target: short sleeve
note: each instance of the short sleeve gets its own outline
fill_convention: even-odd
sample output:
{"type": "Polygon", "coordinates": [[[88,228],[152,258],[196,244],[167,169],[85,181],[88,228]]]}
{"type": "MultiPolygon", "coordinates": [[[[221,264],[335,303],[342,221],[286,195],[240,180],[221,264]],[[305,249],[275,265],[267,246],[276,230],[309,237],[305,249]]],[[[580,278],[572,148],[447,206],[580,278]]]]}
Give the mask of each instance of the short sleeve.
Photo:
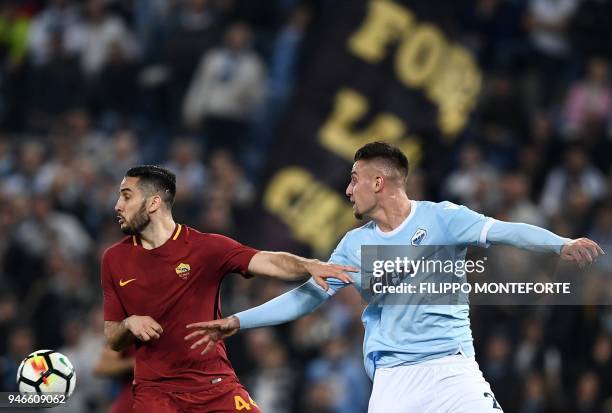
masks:
{"type": "Polygon", "coordinates": [[[446,227],[447,235],[454,245],[471,245],[488,246],[487,239],[487,234],[494,222],[494,220],[482,214],[476,212],[462,205],[457,205],[450,202],[446,202],[442,204],[441,215],[446,227]]]}
{"type": "Polygon", "coordinates": [[[245,277],[251,277],[247,274],[249,264],[252,258],[259,250],[244,245],[230,238],[220,235],[212,235],[216,244],[216,249],[218,252],[220,261],[220,277],[222,277],[229,273],[238,273],[245,277]]]}
{"type": "Polygon", "coordinates": [[[118,297],[111,275],[109,264],[108,249],[103,255],[101,262],[101,282],[103,293],[103,301],[104,321],[121,321],[127,317],[127,315],[118,297]]]}

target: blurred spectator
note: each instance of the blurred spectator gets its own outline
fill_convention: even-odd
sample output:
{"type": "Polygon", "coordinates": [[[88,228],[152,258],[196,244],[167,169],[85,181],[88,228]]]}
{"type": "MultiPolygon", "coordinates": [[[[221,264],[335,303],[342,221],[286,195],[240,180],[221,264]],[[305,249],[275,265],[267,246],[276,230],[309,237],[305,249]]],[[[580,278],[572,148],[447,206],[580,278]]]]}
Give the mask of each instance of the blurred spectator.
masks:
{"type": "Polygon", "coordinates": [[[84,106],[76,106],[63,113],[58,121],[57,126],[56,133],[63,136],[70,141],[75,150],[75,155],[77,158],[90,160],[97,169],[104,158],[104,154],[110,150],[110,140],[105,134],[94,128],[93,123],[92,114],[88,108],[84,106]]]}
{"type": "Polygon", "coordinates": [[[565,104],[565,131],[570,136],[579,138],[588,135],[598,136],[608,126],[608,122],[612,120],[612,90],[610,86],[607,61],[601,58],[592,58],[588,64],[587,76],[571,85],[565,104]]]}
{"type": "Polygon", "coordinates": [[[351,352],[345,340],[338,336],[329,340],[322,348],[321,356],[313,360],[308,366],[306,372],[306,381],[312,383],[321,382],[326,384],[332,392],[332,402],[330,406],[331,411],[337,413],[350,413],[356,411],[366,411],[371,390],[370,381],[362,375],[362,360],[360,356],[355,357],[351,352]]]}
{"type": "Polygon", "coordinates": [[[65,331],[65,345],[58,350],[67,356],[75,366],[79,366],[78,375],[78,392],[75,391],[64,408],[66,412],[80,413],[89,410],[97,411],[101,407],[106,405],[111,383],[107,378],[96,377],[93,373],[98,357],[105,344],[102,307],[94,307],[88,315],[86,320],[74,320],[67,325],[65,331]]]}
{"type": "Polygon", "coordinates": [[[0,136],[0,178],[3,178],[9,175],[13,170],[15,166],[15,161],[13,152],[13,148],[9,139],[5,136],[0,136]]]}
{"type": "MultiPolygon", "coordinates": [[[[17,298],[11,293],[5,290],[6,291],[0,291],[0,337],[9,337],[9,335],[17,318],[18,311],[17,298]]],[[[0,341],[0,354],[5,354],[7,350],[7,342],[3,341],[0,341]]]]}
{"type": "Polygon", "coordinates": [[[24,13],[19,11],[19,5],[17,1],[13,0],[11,1],[4,1],[0,6],[0,58],[11,71],[21,66],[24,62],[27,52],[28,33],[30,26],[30,18],[24,13]]]}
{"type": "Polygon", "coordinates": [[[202,128],[208,146],[210,150],[220,147],[227,147],[238,153],[246,142],[248,129],[258,105],[261,101],[265,90],[263,63],[251,48],[251,30],[245,23],[235,23],[225,34],[223,46],[209,52],[203,57],[193,78],[183,104],[183,115],[185,123],[193,129],[202,128]]]}
{"type": "Polygon", "coordinates": [[[581,54],[588,56],[603,56],[612,54],[612,27],[609,23],[609,18],[612,14],[612,3],[600,0],[581,0],[577,10],[571,23],[571,31],[573,42],[581,54]]]}
{"type": "Polygon", "coordinates": [[[134,20],[135,32],[146,60],[152,57],[158,52],[159,44],[164,19],[170,11],[171,5],[174,6],[175,1],[169,0],[134,0],[132,3],[132,11],[134,20]]]}
{"type": "Polygon", "coordinates": [[[534,373],[528,375],[525,384],[525,396],[517,413],[545,413],[548,411],[546,407],[546,394],[545,383],[541,375],[534,373]]]}
{"type": "Polygon", "coordinates": [[[599,170],[590,164],[588,156],[580,146],[572,146],[565,152],[564,166],[553,169],[548,175],[541,199],[541,205],[543,212],[549,216],[555,215],[560,212],[562,205],[566,205],[574,201],[587,203],[587,207],[604,197],[607,191],[604,176],[599,170]]]}
{"type": "Polygon", "coordinates": [[[81,206],[79,202],[85,188],[80,184],[80,177],[76,172],[75,148],[65,139],[61,137],[56,136],[52,138],[52,156],[50,160],[43,165],[36,177],[34,185],[34,189],[36,193],[41,193],[48,194],[55,206],[60,208],[65,211],[71,212],[76,214],[81,206]]]}
{"type": "Polygon", "coordinates": [[[575,405],[572,411],[578,413],[599,413],[601,408],[600,399],[600,381],[598,377],[595,373],[589,371],[582,374],[578,380],[576,394],[575,405]]]}
{"type": "Polygon", "coordinates": [[[485,68],[503,68],[508,69],[509,54],[513,53],[521,34],[519,24],[522,4],[518,3],[499,0],[475,0],[470,2],[464,21],[466,32],[466,43],[475,53],[485,68]],[[501,43],[505,47],[500,47],[501,43]]]}
{"type": "Polygon", "coordinates": [[[108,59],[102,67],[95,84],[92,88],[98,110],[105,114],[109,114],[118,117],[126,117],[135,113],[138,100],[137,79],[137,67],[130,57],[123,45],[117,41],[113,41],[109,46],[108,55],[108,59]]]}
{"type": "Polygon", "coordinates": [[[133,131],[129,129],[119,129],[114,135],[112,139],[112,148],[107,152],[98,157],[102,159],[101,169],[116,181],[117,185],[121,182],[127,170],[141,162],[141,154],[139,153],[138,140],[133,131]]]}
{"type": "Polygon", "coordinates": [[[592,354],[593,368],[595,372],[601,379],[601,384],[603,389],[608,389],[612,388],[612,375],[608,374],[612,371],[612,336],[608,334],[602,333],[596,338],[593,348],[592,354]]]}
{"type": "Polygon", "coordinates": [[[334,413],[334,393],[332,388],[327,381],[319,381],[308,384],[305,388],[303,406],[302,412],[334,413]]]}
{"type": "Polygon", "coordinates": [[[532,114],[530,121],[528,142],[519,150],[518,161],[518,167],[519,171],[530,178],[531,182],[531,190],[530,197],[535,200],[540,194],[545,183],[546,175],[549,170],[557,165],[558,158],[562,156],[562,152],[563,148],[555,127],[552,115],[545,110],[539,110],[532,114]]]}
{"type": "Polygon", "coordinates": [[[28,48],[32,61],[36,65],[41,65],[48,61],[51,55],[51,48],[54,44],[49,41],[49,33],[62,33],[63,45],[64,49],[68,55],[75,55],[81,50],[81,46],[83,33],[80,24],[80,15],[76,3],[72,0],[50,0],[44,10],[33,19],[29,32],[28,48]]]}
{"type": "Polygon", "coordinates": [[[22,360],[30,353],[34,350],[34,340],[32,331],[29,327],[21,326],[15,326],[7,337],[8,341],[8,346],[7,351],[0,356],[0,389],[4,392],[14,392],[18,391],[16,381],[18,368],[22,360]]]}
{"type": "Polygon", "coordinates": [[[264,103],[260,107],[256,116],[252,142],[245,158],[248,167],[254,172],[260,171],[263,165],[265,155],[268,151],[275,135],[277,123],[287,109],[287,103],[295,86],[301,49],[308,25],[312,17],[310,9],[304,6],[298,6],[290,13],[286,23],[281,27],[276,36],[271,53],[268,76],[269,89],[264,103]]]}
{"type": "Polygon", "coordinates": [[[517,389],[512,385],[516,380],[510,357],[512,349],[512,345],[510,340],[506,333],[498,332],[490,335],[486,344],[486,349],[484,354],[480,363],[484,376],[490,381],[491,385],[495,390],[495,394],[496,398],[505,411],[517,411],[517,389]]]}
{"type": "Polygon", "coordinates": [[[451,173],[445,180],[443,193],[449,200],[453,200],[476,210],[485,211],[495,202],[497,198],[496,188],[498,179],[496,170],[482,159],[482,154],[480,148],[474,144],[468,144],[462,148],[459,154],[459,168],[451,173]]]}
{"type": "MultiPolygon", "coordinates": [[[[165,51],[165,59],[172,68],[172,76],[180,85],[192,78],[194,71],[202,55],[208,51],[219,39],[219,28],[216,23],[215,16],[209,5],[210,0],[186,0],[177,3],[167,18],[167,26],[163,47],[165,51]]],[[[180,88],[182,93],[185,88],[180,88]]]]}
{"type": "Polygon", "coordinates": [[[526,18],[526,25],[531,37],[534,46],[541,52],[549,56],[560,56],[567,55],[570,50],[570,46],[567,36],[568,23],[575,12],[579,2],[575,0],[529,0],[528,11],[526,18]]]}
{"type": "Polygon", "coordinates": [[[517,79],[507,72],[499,72],[492,75],[487,84],[488,87],[483,94],[482,100],[480,104],[482,120],[484,124],[492,124],[506,131],[518,134],[524,130],[524,126],[527,122],[521,95],[520,90],[516,87],[517,79]],[[509,106],[515,110],[508,110],[509,106]]]}
{"type": "Polygon", "coordinates": [[[529,180],[525,175],[517,173],[510,173],[503,176],[500,183],[501,193],[500,209],[501,215],[501,219],[513,222],[522,222],[534,225],[541,226],[545,225],[545,219],[539,208],[531,201],[529,197],[530,191],[529,180]]]}
{"type": "Polygon", "coordinates": [[[1,186],[2,192],[8,195],[31,194],[34,188],[35,179],[40,169],[44,162],[45,150],[44,146],[39,141],[26,141],[21,144],[19,148],[19,162],[17,167],[12,174],[2,181],[1,186]]]}
{"type": "Polygon", "coordinates": [[[272,102],[276,102],[278,106],[275,106],[280,109],[291,93],[295,84],[297,73],[297,65],[299,62],[299,52],[309,23],[311,19],[311,12],[306,6],[297,6],[290,14],[284,26],[278,31],[272,52],[269,73],[269,96],[272,102]]]}
{"type": "Polygon", "coordinates": [[[185,218],[197,214],[202,202],[208,183],[208,173],[201,161],[201,151],[199,146],[195,141],[183,138],[179,138],[173,142],[171,150],[171,157],[169,162],[164,166],[176,174],[176,193],[174,209],[175,218],[183,222],[185,218]]]}
{"type": "MultiPolygon", "coordinates": [[[[602,245],[607,246],[612,245],[612,200],[606,200],[597,210],[593,224],[587,236],[602,245]]],[[[601,257],[597,264],[603,268],[610,270],[612,270],[612,255],[606,253],[606,256],[601,257]]]]}
{"type": "Polygon", "coordinates": [[[84,5],[82,27],[82,34],[80,56],[81,54],[81,66],[83,71],[86,76],[90,77],[99,73],[112,57],[113,48],[119,47],[123,56],[127,60],[135,58],[138,52],[137,45],[132,34],[120,18],[113,16],[108,13],[104,0],[86,0],[84,5]]]}
{"type": "Polygon", "coordinates": [[[222,188],[222,190],[227,196],[227,200],[232,203],[243,206],[249,204],[253,199],[253,195],[254,189],[252,185],[244,174],[240,166],[236,161],[232,153],[227,150],[217,150],[211,156],[210,161],[211,182],[214,183],[214,187],[222,188]]]}
{"type": "Polygon", "coordinates": [[[526,376],[533,371],[542,371],[544,364],[542,322],[536,318],[528,318],[525,323],[522,341],[519,344],[516,349],[515,362],[517,373],[521,376],[526,376]]]}
{"type": "Polygon", "coordinates": [[[257,404],[262,411],[277,413],[289,413],[293,411],[293,401],[291,397],[293,388],[294,375],[285,349],[272,335],[252,332],[249,334],[248,347],[249,353],[252,354],[259,371],[249,378],[250,389],[257,404]]]}
{"type": "Polygon", "coordinates": [[[90,250],[92,246],[92,240],[75,217],[71,215],[53,210],[49,200],[44,194],[38,194],[31,199],[31,215],[18,226],[15,231],[15,241],[31,256],[44,256],[53,244],[58,247],[59,251],[67,257],[78,257],[83,258],[90,250]]]}
{"type": "Polygon", "coordinates": [[[561,82],[567,78],[571,71],[571,56],[572,50],[568,35],[568,25],[579,4],[579,0],[530,0],[528,4],[525,23],[535,53],[526,56],[529,65],[538,71],[530,73],[534,76],[534,82],[531,86],[535,89],[535,96],[538,102],[547,105],[551,103],[552,99],[560,94],[561,82]]]}
{"type": "Polygon", "coordinates": [[[184,138],[174,140],[171,151],[171,157],[169,162],[164,166],[176,174],[177,180],[177,192],[175,202],[191,202],[195,199],[201,197],[206,188],[207,178],[207,172],[201,160],[201,149],[195,141],[184,138]]]}
{"type": "MultiPolygon", "coordinates": [[[[213,196],[208,204],[200,215],[199,228],[205,232],[222,234],[231,237],[235,237],[236,226],[230,209],[227,208],[227,203],[218,196],[213,196]]],[[[220,190],[214,190],[212,194],[218,194],[220,190]]]]}
{"type": "Polygon", "coordinates": [[[82,77],[78,65],[78,61],[75,55],[68,52],[65,43],[66,33],[58,30],[49,33],[47,57],[44,63],[34,67],[30,71],[28,84],[31,108],[30,106],[32,127],[38,130],[48,130],[51,122],[50,116],[62,113],[69,108],[78,104],[82,93],[82,77]]]}

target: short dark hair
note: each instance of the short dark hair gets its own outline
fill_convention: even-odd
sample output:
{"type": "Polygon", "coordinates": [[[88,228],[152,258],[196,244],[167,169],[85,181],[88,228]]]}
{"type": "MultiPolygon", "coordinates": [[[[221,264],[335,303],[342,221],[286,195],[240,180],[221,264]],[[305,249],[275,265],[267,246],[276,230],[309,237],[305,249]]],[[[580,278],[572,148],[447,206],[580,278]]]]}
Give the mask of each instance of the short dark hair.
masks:
{"type": "Polygon", "coordinates": [[[145,191],[151,193],[159,193],[163,201],[170,207],[173,205],[176,192],[176,178],[175,174],[164,168],[156,165],[139,165],[128,170],[125,175],[127,177],[135,177],[139,178],[138,185],[145,191]]]}
{"type": "Polygon", "coordinates": [[[383,159],[389,163],[400,172],[400,173],[406,180],[409,170],[409,162],[405,154],[398,148],[385,142],[379,141],[375,141],[367,144],[358,149],[354,157],[354,162],[361,160],[383,159]]]}

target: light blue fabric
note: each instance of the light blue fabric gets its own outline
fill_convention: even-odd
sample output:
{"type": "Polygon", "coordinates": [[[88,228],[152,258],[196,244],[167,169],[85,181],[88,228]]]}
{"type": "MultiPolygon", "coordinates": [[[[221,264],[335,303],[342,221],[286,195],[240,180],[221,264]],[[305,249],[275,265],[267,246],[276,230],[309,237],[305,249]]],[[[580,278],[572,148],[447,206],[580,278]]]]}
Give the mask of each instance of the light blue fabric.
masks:
{"type": "MultiPolygon", "coordinates": [[[[412,201],[411,212],[404,222],[391,232],[383,233],[373,221],[347,233],[332,254],[329,262],[360,267],[361,263],[361,245],[410,245],[415,242],[421,245],[454,246],[454,248],[445,248],[446,259],[455,261],[465,259],[467,246],[473,245],[506,244],[539,251],[559,252],[559,247],[568,240],[539,227],[497,221],[464,207],[448,202],[437,203],[422,201],[412,201]]],[[[362,315],[365,332],[363,348],[364,362],[368,375],[373,378],[376,367],[391,367],[399,365],[417,363],[461,352],[469,357],[474,355],[468,305],[386,305],[368,304],[362,315]]],[[[237,314],[243,329],[278,324],[293,320],[311,312],[319,305],[347,285],[336,279],[327,280],[331,288],[325,292],[311,280],[307,283],[260,306],[237,314]]],[[[365,298],[361,282],[361,273],[352,273],[354,285],[365,298]]]]}

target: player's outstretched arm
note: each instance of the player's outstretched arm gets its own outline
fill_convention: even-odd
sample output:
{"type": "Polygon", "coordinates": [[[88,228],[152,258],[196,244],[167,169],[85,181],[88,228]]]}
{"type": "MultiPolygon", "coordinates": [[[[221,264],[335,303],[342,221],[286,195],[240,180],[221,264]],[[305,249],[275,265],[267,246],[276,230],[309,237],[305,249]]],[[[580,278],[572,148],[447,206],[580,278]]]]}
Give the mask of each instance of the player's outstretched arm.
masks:
{"type": "Polygon", "coordinates": [[[248,266],[248,273],[255,275],[262,275],[289,281],[299,280],[311,276],[315,282],[326,291],[329,287],[325,279],[334,278],[346,283],[351,283],[352,279],[346,272],[359,272],[357,268],[350,266],[325,263],[315,259],[308,259],[284,252],[277,252],[261,251],[253,256],[248,266]]]}
{"type": "Polygon", "coordinates": [[[545,229],[532,225],[521,223],[513,223],[495,220],[486,235],[486,241],[495,244],[505,244],[529,250],[545,252],[547,251],[554,252],[560,255],[562,259],[570,261],[575,261],[581,266],[591,263],[604,252],[597,243],[587,238],[572,239],[561,237],[545,229]]]}
{"type": "Polygon", "coordinates": [[[239,330],[280,324],[294,320],[312,312],[330,296],[314,284],[312,280],[259,306],[220,320],[195,323],[187,325],[187,329],[194,330],[184,338],[188,340],[197,339],[192,345],[192,349],[204,346],[202,355],[213,348],[215,343],[234,334],[239,330]]]}
{"type": "Polygon", "coordinates": [[[163,331],[162,327],[152,318],[148,316],[144,316],[132,315],[120,322],[116,321],[105,321],[104,331],[108,344],[112,350],[120,351],[134,343],[136,339],[145,342],[154,339],[159,339],[160,335],[163,331]]]}

